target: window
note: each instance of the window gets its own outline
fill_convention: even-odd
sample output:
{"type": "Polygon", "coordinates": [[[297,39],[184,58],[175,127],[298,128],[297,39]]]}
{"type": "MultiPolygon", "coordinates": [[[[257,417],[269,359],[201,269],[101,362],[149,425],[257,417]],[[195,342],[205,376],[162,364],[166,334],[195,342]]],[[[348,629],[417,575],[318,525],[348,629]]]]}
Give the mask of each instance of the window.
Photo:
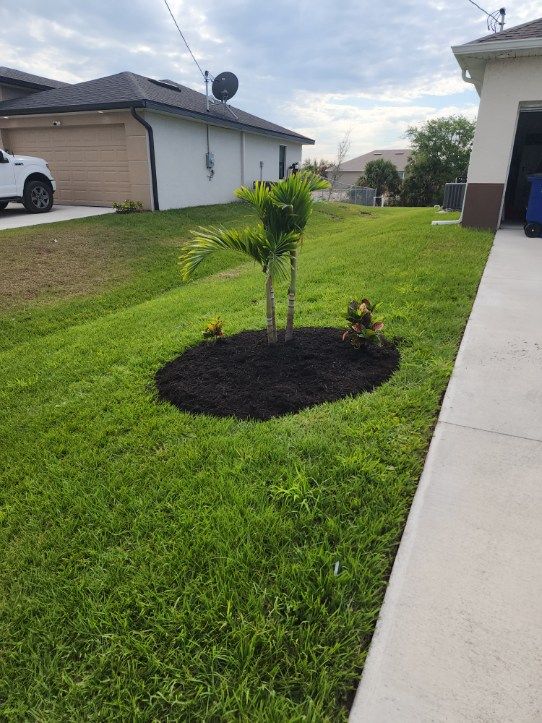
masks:
{"type": "Polygon", "coordinates": [[[286,146],[280,145],[279,148],[279,179],[285,179],[286,161],[286,146]]]}

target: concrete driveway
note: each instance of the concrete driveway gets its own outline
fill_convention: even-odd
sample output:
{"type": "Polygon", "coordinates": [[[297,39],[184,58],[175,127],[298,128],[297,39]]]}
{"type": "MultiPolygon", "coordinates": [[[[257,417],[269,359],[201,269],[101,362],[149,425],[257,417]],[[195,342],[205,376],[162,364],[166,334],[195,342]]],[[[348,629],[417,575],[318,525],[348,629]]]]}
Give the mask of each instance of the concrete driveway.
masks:
{"type": "Polygon", "coordinates": [[[35,225],[76,219],[105,214],[114,212],[114,209],[107,207],[73,206],[54,205],[52,209],[48,213],[34,214],[28,213],[22,204],[10,203],[5,210],[0,211],[0,231],[10,229],[35,225]]]}
{"type": "Polygon", "coordinates": [[[542,238],[527,239],[521,229],[500,229],[496,237],[465,332],[396,560],[351,715],[351,723],[521,722],[542,721],[542,567],[540,563],[542,533],[542,238]]]}

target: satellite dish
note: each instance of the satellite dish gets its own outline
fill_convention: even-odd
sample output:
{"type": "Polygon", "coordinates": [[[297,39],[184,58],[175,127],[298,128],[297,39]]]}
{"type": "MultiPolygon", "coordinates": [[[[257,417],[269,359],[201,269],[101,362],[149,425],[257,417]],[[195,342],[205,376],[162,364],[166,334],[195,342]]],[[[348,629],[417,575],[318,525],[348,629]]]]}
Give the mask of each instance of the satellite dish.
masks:
{"type": "Polygon", "coordinates": [[[234,73],[226,71],[216,76],[212,83],[212,92],[215,98],[220,101],[225,103],[235,95],[238,89],[239,83],[238,79],[234,73]]]}

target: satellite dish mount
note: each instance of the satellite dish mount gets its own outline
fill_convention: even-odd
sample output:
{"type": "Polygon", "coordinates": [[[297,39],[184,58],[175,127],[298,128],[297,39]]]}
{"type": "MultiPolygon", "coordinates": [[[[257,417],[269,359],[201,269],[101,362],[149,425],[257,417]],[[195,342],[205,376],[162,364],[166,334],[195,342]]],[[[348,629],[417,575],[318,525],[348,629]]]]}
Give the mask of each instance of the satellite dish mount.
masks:
{"type": "Polygon", "coordinates": [[[232,73],[227,71],[221,73],[214,78],[212,85],[212,91],[215,98],[224,104],[236,94],[239,84],[237,77],[232,73]]]}
{"type": "Polygon", "coordinates": [[[223,72],[212,78],[209,71],[205,71],[204,76],[206,91],[206,107],[208,112],[210,104],[216,102],[209,98],[209,83],[212,79],[212,94],[216,100],[229,109],[233,116],[238,120],[237,116],[227,102],[236,94],[239,86],[239,82],[237,77],[234,73],[227,71],[223,72]]]}

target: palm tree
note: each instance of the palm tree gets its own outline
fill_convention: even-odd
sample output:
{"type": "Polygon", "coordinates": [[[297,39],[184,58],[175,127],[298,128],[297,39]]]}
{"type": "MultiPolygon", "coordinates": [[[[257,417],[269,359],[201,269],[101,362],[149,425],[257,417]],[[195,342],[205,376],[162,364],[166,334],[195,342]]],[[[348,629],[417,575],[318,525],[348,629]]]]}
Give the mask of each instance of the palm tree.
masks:
{"type": "Polygon", "coordinates": [[[288,290],[288,304],[285,334],[285,342],[293,338],[297,277],[297,265],[298,245],[302,240],[303,233],[312,211],[313,203],[312,192],[330,187],[329,181],[312,172],[302,172],[291,176],[272,187],[270,194],[273,204],[283,211],[282,219],[285,230],[292,231],[298,234],[298,244],[290,253],[290,282],[288,290]]]}
{"type": "Polygon", "coordinates": [[[282,233],[275,233],[264,228],[263,223],[255,227],[249,227],[241,230],[218,228],[199,228],[192,240],[183,247],[180,261],[182,278],[187,281],[200,263],[209,255],[220,250],[230,250],[244,253],[260,265],[265,275],[267,334],[268,344],[276,343],[277,335],[275,309],[274,280],[279,275],[286,276],[288,259],[291,252],[297,245],[298,235],[292,232],[282,233]]]}
{"type": "Polygon", "coordinates": [[[194,234],[194,238],[182,248],[180,261],[182,278],[186,280],[191,276],[197,266],[210,254],[219,250],[230,250],[242,252],[259,263],[266,277],[267,336],[269,344],[277,342],[275,309],[274,280],[279,276],[286,276],[288,263],[290,268],[290,281],[288,293],[288,309],[285,340],[289,340],[293,337],[297,268],[297,249],[312,209],[312,191],[327,187],[328,182],[313,173],[302,172],[277,183],[270,188],[265,183],[257,182],[252,190],[244,186],[236,190],[237,197],[249,203],[256,209],[260,223],[255,227],[249,227],[239,231],[216,227],[198,229],[194,234]]]}

